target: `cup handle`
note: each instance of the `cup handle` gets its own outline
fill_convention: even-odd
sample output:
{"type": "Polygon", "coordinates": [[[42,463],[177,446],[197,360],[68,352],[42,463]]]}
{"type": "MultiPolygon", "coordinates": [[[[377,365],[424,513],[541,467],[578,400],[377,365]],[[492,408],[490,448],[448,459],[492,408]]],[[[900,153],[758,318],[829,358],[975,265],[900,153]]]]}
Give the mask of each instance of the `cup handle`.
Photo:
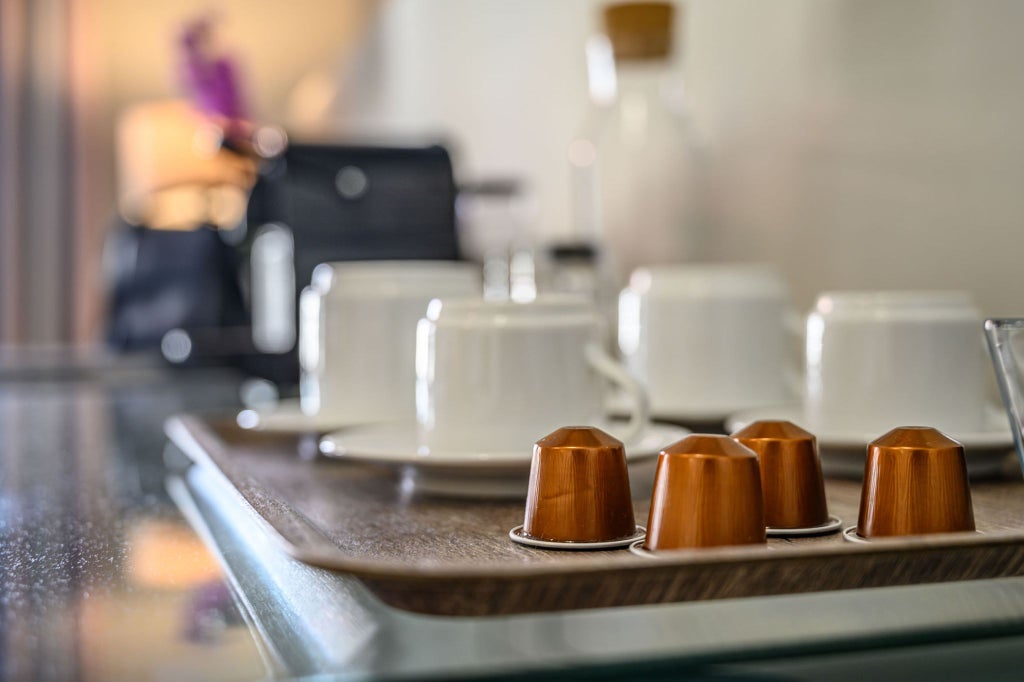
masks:
{"type": "Polygon", "coordinates": [[[647,425],[650,417],[649,400],[645,387],[637,380],[618,362],[614,359],[602,348],[594,343],[586,347],[586,358],[590,365],[610,382],[618,387],[627,397],[631,404],[629,421],[624,432],[620,436],[621,440],[626,443],[634,441],[642,432],[647,425]]]}

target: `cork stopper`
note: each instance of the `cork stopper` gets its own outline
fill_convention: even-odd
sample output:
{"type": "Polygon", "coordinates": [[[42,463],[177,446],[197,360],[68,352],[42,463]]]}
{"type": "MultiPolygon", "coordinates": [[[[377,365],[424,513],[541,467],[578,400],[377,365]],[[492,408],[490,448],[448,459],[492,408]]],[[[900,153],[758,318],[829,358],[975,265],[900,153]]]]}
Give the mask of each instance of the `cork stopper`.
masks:
{"type": "Polygon", "coordinates": [[[612,45],[616,60],[654,60],[668,57],[672,49],[672,32],[675,7],[669,2],[642,2],[640,3],[617,3],[606,6],[603,13],[605,31],[612,45]]]}

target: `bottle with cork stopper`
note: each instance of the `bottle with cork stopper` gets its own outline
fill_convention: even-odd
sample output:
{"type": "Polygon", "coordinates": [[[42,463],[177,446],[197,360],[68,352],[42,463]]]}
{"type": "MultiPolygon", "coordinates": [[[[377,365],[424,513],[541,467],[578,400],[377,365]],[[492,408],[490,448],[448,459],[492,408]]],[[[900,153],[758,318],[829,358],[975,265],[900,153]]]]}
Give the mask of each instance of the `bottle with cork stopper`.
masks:
{"type": "Polygon", "coordinates": [[[668,2],[615,3],[605,6],[602,13],[603,33],[590,39],[587,45],[588,84],[593,107],[578,138],[570,145],[569,160],[573,173],[573,209],[578,232],[591,234],[607,253],[615,277],[623,283],[631,270],[639,265],[687,260],[698,256],[700,216],[697,187],[699,158],[686,111],[682,73],[674,57],[681,52],[674,28],[680,23],[682,7],[668,2]]]}

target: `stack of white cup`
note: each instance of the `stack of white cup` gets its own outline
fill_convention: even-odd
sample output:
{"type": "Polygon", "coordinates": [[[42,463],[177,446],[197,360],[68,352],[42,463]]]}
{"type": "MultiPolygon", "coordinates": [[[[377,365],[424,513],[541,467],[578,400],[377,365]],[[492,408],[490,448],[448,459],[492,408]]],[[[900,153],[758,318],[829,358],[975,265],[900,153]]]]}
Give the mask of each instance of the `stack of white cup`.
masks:
{"type": "Polygon", "coordinates": [[[649,388],[652,413],[658,417],[697,421],[720,421],[731,412],[753,406],[777,404],[791,400],[797,371],[796,348],[792,333],[794,317],[783,278],[773,267],[758,264],[693,264],[640,268],[633,273],[628,286],[620,295],[618,344],[628,367],[649,388]]]}
{"type": "MultiPolygon", "coordinates": [[[[798,396],[794,315],[783,278],[770,266],[747,264],[659,266],[637,269],[620,298],[618,338],[626,368],[602,350],[604,322],[590,301],[566,296],[542,296],[530,303],[484,301],[477,267],[461,263],[407,261],[321,264],[301,299],[300,344],[302,411],[334,419],[340,426],[393,420],[416,430],[424,455],[434,451],[475,453],[516,449],[561,426],[605,423],[603,396],[609,382],[628,398],[629,439],[644,429],[650,411],[656,416],[712,421],[748,408],[792,403],[798,396]]],[[[820,434],[876,435],[901,424],[933,426],[954,435],[981,431],[986,419],[981,314],[965,292],[835,292],[822,294],[806,320],[802,421],[805,427],[820,434]]]]}
{"type": "Polygon", "coordinates": [[[451,262],[400,261],[321,264],[300,300],[301,407],[305,413],[341,426],[389,422],[414,429],[421,440],[421,452],[466,453],[524,451],[539,437],[564,425],[606,424],[604,399],[608,381],[629,397],[631,421],[619,434],[628,440],[638,435],[648,421],[646,393],[638,382],[601,347],[606,325],[592,303],[581,297],[552,295],[524,303],[483,300],[477,267],[451,262]]]}
{"type": "Polygon", "coordinates": [[[514,451],[563,426],[605,424],[606,381],[615,384],[628,397],[631,422],[617,436],[630,443],[648,423],[647,398],[642,386],[603,349],[604,323],[593,304],[577,296],[550,295],[525,303],[461,299],[432,301],[426,317],[419,324],[417,350],[417,408],[420,439],[425,452],[463,452],[514,451]]]}
{"type": "Polygon", "coordinates": [[[299,355],[302,374],[300,381],[301,404],[303,412],[346,425],[387,421],[412,421],[415,416],[415,327],[432,298],[454,296],[480,296],[482,287],[478,268],[468,263],[437,261],[376,261],[321,264],[315,269],[311,286],[303,291],[300,301],[299,355]]]}

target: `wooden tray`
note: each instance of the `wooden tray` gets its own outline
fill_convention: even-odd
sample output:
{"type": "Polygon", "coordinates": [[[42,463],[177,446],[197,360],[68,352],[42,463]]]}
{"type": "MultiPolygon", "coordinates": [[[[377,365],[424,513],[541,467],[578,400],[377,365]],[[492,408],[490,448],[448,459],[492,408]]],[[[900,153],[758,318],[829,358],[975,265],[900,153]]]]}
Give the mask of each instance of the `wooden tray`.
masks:
{"type": "MultiPolygon", "coordinates": [[[[382,600],[394,607],[431,614],[473,616],[715,599],[990,578],[1024,575],[1024,485],[1019,481],[977,483],[972,486],[978,533],[922,536],[862,544],[846,543],[839,534],[795,540],[770,539],[767,547],[736,547],[681,551],[645,558],[623,551],[566,552],[531,549],[510,542],[507,531],[522,522],[523,503],[432,499],[401,489],[391,471],[371,466],[300,456],[300,438],[247,432],[228,422],[183,415],[167,422],[167,434],[192,460],[217,472],[275,531],[286,551],[304,562],[354,575],[382,600]]],[[[830,510],[848,525],[855,525],[860,483],[832,479],[826,483],[830,510]]],[[[637,519],[646,519],[648,499],[635,500],[637,519]]]]}

